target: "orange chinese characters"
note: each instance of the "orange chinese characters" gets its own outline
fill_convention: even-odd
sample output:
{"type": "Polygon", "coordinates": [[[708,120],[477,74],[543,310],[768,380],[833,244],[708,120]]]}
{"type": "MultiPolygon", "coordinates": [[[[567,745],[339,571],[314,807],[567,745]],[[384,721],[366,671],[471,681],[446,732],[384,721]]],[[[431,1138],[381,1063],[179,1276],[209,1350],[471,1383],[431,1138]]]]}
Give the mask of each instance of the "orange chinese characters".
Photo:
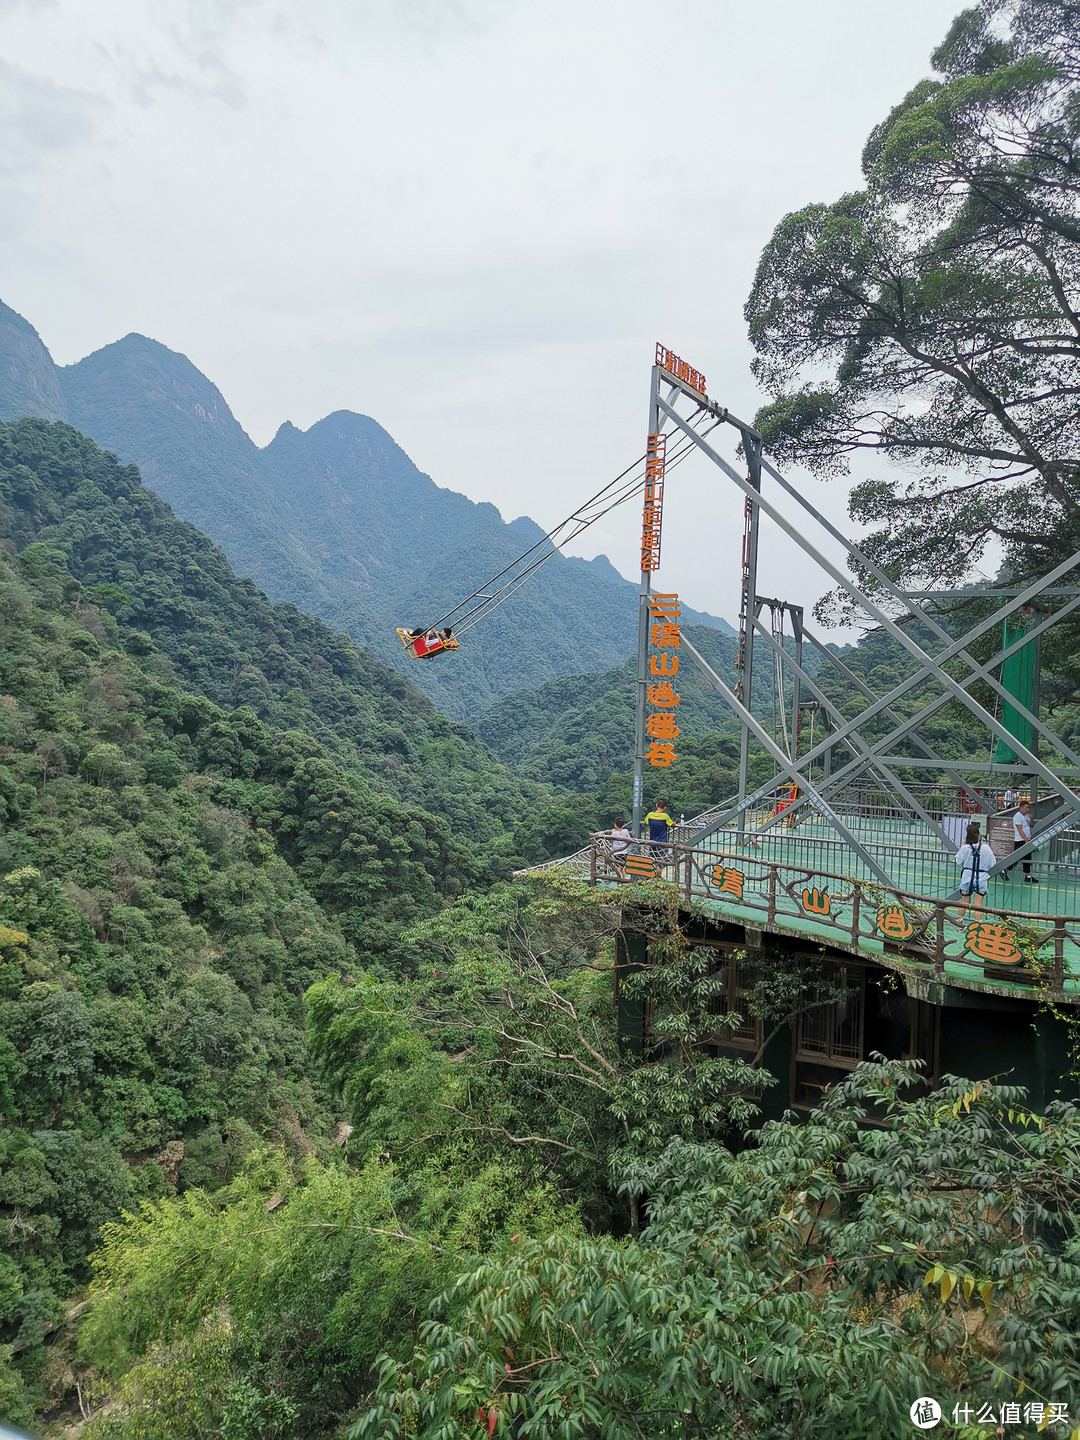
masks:
{"type": "Polygon", "coordinates": [[[876,927],[883,936],[892,940],[908,940],[913,936],[915,927],[908,919],[899,905],[891,905],[886,907],[879,908],[877,912],[876,927]]]}
{"type": "Polygon", "coordinates": [[[831,898],[826,890],[818,890],[815,886],[812,890],[804,888],[802,892],[802,905],[805,912],[829,916],[831,909],[831,898]]]}
{"type": "Polygon", "coordinates": [[[1022,957],[1016,943],[1015,931],[1003,925],[986,922],[975,922],[967,926],[964,950],[980,960],[1009,965],[1019,963],[1022,957]]]}
{"type": "Polygon", "coordinates": [[[646,732],[650,737],[658,739],[675,740],[681,733],[674,715],[669,713],[657,712],[648,715],[646,721],[646,732]]]}
{"type": "Polygon", "coordinates": [[[660,649],[650,657],[649,672],[655,681],[648,686],[647,695],[650,706],[658,707],[646,716],[646,732],[653,742],[645,753],[651,766],[666,768],[679,759],[671,743],[681,732],[670,712],[680,703],[680,696],[675,693],[670,677],[676,676],[679,670],[679,657],[674,648],[680,644],[678,618],[681,612],[677,593],[656,593],[649,598],[650,612],[654,620],[650,627],[650,641],[655,646],[670,645],[670,649],[660,649]]]}
{"type": "Polygon", "coordinates": [[[675,693],[671,682],[665,680],[648,687],[648,697],[649,703],[658,707],[670,707],[677,706],[680,702],[680,696],[675,693]]]}
{"type": "Polygon", "coordinates": [[[719,864],[713,867],[712,875],[713,881],[721,892],[728,893],[738,899],[742,899],[745,877],[743,872],[719,864]]]}
{"type": "Polygon", "coordinates": [[[705,377],[672,351],[658,342],[655,353],[655,363],[686,383],[692,388],[702,394],[706,393],[705,377]]]}

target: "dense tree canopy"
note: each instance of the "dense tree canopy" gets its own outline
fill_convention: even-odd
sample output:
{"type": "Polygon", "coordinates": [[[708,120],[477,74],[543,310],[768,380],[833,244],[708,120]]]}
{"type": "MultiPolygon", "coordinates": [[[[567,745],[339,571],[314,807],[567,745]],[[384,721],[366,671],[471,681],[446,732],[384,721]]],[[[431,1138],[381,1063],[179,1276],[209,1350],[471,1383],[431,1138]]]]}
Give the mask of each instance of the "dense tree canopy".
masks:
{"type": "Polygon", "coordinates": [[[176,684],[171,665],[146,634],[118,625],[100,594],[91,595],[40,541],[15,557],[0,550],[0,1231],[0,1335],[21,1369],[0,1371],[1,1413],[28,1419],[27,1391],[46,1357],[45,1340],[62,1330],[65,1297],[85,1279],[101,1226],[138,1199],[225,1185],[259,1143],[274,1142],[294,1161],[329,1145],[334,1109],[311,1070],[304,1038],[305,990],[330,972],[404,976],[420,963],[421,951],[402,931],[449,902],[484,873],[483,852],[470,835],[456,838],[446,820],[380,792],[301,729],[273,733],[249,706],[228,711],[176,684]]]}
{"type": "Polygon", "coordinates": [[[488,1433],[542,1440],[737,1440],[856,1440],[902,1433],[914,1398],[935,1395],[951,1418],[953,1403],[1000,1410],[1001,1401],[1067,1405],[1080,1383],[1080,1252],[1075,1213],[1080,1114],[1064,1104],[1047,1117],[1030,1117],[1014,1090],[949,1080],[934,1096],[912,1101],[903,1096],[911,1074],[899,1063],[862,1066],[805,1124],[769,1123],[755,1148],[738,1153],[675,1139],[655,1160],[621,1170],[625,1185],[648,1185],[651,1223],[641,1238],[518,1235],[463,1271],[423,1330],[422,1344],[406,1364],[387,1358],[374,1402],[350,1432],[351,1440],[394,1440],[488,1433]],[[884,1105],[892,1123],[868,1128],[858,1121],[884,1105]]]}
{"type": "Polygon", "coordinates": [[[46,547],[81,584],[83,601],[105,610],[159,651],[177,685],[229,710],[246,706],[274,731],[303,729],[343,765],[392,798],[440,814],[460,837],[486,846],[491,875],[505,878],[516,859],[511,831],[547,791],[508,774],[465,727],[445,719],[399,673],[289,604],[271,605],[250,579],[237,578],[220,550],[143,486],[135,466],[123,467],[70,426],[28,420],[0,427],[0,539],[7,535],[20,551],[35,542],[46,547]]]}
{"type": "Polygon", "coordinates": [[[1080,371],[1080,14],[1073,0],[985,0],[959,16],[932,59],[937,76],[918,85],[871,134],[863,156],[865,188],[832,204],[814,203],[782,220],[763,254],[746,310],[758,376],[776,397],[757,418],[768,445],[784,459],[801,461],[824,474],[844,473],[858,452],[885,455],[904,467],[906,478],[865,480],[852,491],[852,515],[874,527],[870,551],[898,575],[940,583],[957,580],[997,539],[1016,574],[1043,571],[1080,546],[1080,432],[1076,402],[1080,371]]]}

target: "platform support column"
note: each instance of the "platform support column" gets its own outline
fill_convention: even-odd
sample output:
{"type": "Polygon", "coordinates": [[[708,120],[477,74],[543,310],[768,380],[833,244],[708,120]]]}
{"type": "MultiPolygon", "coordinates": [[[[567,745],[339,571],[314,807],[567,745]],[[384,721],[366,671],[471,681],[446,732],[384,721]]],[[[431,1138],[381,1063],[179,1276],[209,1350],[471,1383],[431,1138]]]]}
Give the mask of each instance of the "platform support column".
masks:
{"type": "MultiPolygon", "coordinates": [[[[754,623],[757,613],[757,576],[760,508],[752,496],[746,495],[747,521],[744,537],[743,569],[735,693],[748,710],[752,709],[754,623]]],[[[742,438],[748,466],[748,482],[754,491],[760,492],[762,443],[757,436],[744,431],[742,438]]],[[[748,758],[750,731],[745,723],[741,726],[738,789],[739,802],[745,801],[748,788],[748,758]]],[[[739,815],[740,842],[744,836],[746,825],[745,811],[739,815]]]]}
{"type": "MultiPolygon", "coordinates": [[[[646,727],[648,672],[648,651],[652,571],[647,567],[644,532],[648,519],[646,500],[646,516],[643,523],[642,566],[640,578],[637,657],[637,676],[635,714],[635,746],[631,829],[635,839],[641,838],[646,740],[646,727]]],[[[660,367],[654,364],[651,376],[648,436],[653,436],[660,431],[659,388],[660,384],[660,367]]]]}

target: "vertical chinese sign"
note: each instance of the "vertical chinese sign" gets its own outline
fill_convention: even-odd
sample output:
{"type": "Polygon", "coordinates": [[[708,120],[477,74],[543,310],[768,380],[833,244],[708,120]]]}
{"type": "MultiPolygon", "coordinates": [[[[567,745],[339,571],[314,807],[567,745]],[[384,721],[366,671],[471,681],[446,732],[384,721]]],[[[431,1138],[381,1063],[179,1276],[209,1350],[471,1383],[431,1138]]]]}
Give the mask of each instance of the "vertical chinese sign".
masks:
{"type": "Polygon", "coordinates": [[[681,702],[673,684],[679,668],[680,619],[681,611],[677,594],[654,593],[650,598],[650,646],[648,698],[649,710],[646,717],[646,734],[649,740],[645,755],[652,767],[666,768],[678,759],[673,743],[681,733],[676,721],[676,708],[681,702]]]}

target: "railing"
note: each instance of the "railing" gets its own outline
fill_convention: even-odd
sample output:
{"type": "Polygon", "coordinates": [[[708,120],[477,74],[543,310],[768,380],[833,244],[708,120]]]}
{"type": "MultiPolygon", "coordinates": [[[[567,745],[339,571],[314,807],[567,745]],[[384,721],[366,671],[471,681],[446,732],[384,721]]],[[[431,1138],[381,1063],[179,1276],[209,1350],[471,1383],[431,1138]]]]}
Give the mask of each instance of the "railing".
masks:
{"type": "MultiPolygon", "coordinates": [[[[990,906],[967,910],[958,901],[915,893],[900,885],[888,886],[851,873],[852,852],[838,842],[819,842],[844,854],[845,871],[820,863],[820,850],[810,864],[757,852],[646,841],[632,841],[625,850],[607,833],[591,836],[586,874],[593,884],[623,885],[658,876],[677,884],[687,904],[693,899],[711,901],[742,920],[837,941],[855,948],[897,957],[934,978],[1003,985],[1080,1003],[1080,914],[1052,916],[990,906]]],[[[957,873],[953,865],[950,890],[955,887],[957,873]]]]}

